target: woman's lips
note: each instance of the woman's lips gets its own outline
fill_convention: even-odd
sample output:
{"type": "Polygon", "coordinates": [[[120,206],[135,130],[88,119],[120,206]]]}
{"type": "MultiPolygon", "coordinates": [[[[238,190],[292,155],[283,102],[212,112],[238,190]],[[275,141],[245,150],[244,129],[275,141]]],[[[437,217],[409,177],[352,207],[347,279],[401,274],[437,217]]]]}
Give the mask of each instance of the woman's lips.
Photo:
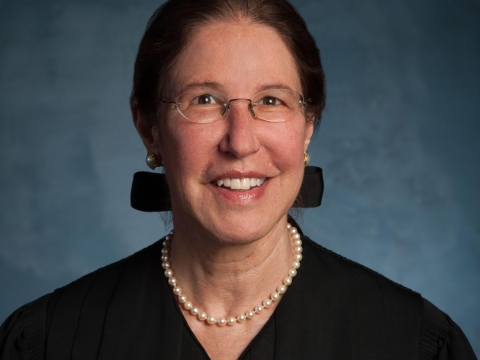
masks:
{"type": "Polygon", "coordinates": [[[222,177],[221,179],[213,181],[210,184],[217,194],[228,201],[230,203],[243,206],[252,205],[262,198],[269,183],[270,178],[242,177],[222,177]]]}
{"type": "Polygon", "coordinates": [[[247,191],[252,188],[261,186],[265,182],[265,178],[247,177],[249,178],[224,178],[217,180],[213,182],[216,186],[221,187],[228,188],[232,190],[240,190],[247,191]]]}

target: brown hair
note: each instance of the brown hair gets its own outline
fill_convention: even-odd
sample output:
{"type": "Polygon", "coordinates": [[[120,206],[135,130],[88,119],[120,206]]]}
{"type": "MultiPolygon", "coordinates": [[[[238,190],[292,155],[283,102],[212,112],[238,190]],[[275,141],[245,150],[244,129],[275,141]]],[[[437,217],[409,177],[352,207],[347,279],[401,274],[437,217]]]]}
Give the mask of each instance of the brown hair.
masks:
{"type": "Polygon", "coordinates": [[[285,43],[296,62],[304,96],[307,102],[306,113],[307,120],[313,120],[316,125],[320,123],[321,113],[325,106],[325,78],[319,55],[319,51],[303,20],[290,3],[284,0],[210,0],[206,1],[190,0],[169,0],[157,9],[148,22],[147,28],[140,44],[135,64],[133,89],[130,101],[137,100],[139,109],[145,119],[156,122],[161,93],[175,62],[186,45],[193,30],[201,26],[217,20],[237,20],[245,18],[257,23],[266,25],[276,30],[285,43]]]}

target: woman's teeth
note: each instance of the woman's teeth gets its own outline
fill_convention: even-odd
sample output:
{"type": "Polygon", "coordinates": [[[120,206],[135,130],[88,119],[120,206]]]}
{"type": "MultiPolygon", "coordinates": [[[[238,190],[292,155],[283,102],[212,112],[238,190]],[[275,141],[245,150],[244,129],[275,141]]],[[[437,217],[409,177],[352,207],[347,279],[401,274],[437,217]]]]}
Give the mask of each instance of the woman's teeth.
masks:
{"type": "Polygon", "coordinates": [[[217,186],[221,186],[235,190],[248,190],[253,187],[261,186],[265,182],[265,178],[259,179],[261,178],[235,178],[231,179],[226,177],[225,179],[221,179],[216,181],[217,186]]]}

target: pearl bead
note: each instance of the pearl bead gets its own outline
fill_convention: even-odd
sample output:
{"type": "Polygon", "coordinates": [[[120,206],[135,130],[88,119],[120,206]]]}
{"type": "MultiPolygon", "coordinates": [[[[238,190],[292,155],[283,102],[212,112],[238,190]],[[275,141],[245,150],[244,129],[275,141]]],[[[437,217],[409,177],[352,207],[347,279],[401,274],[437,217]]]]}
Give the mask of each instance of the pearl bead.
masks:
{"type": "Polygon", "coordinates": [[[246,315],[242,315],[244,314],[240,315],[237,317],[238,322],[241,323],[245,321],[246,319],[246,315]]]}
{"type": "Polygon", "coordinates": [[[271,300],[274,301],[278,301],[280,298],[280,294],[277,292],[273,292],[270,296],[271,300]]]}
{"type": "Polygon", "coordinates": [[[163,242],[163,244],[162,242],[163,247],[169,247],[170,243],[171,243],[169,237],[167,236],[165,240],[163,242]]]}
{"type": "Polygon", "coordinates": [[[183,305],[184,309],[187,310],[191,310],[193,306],[192,302],[188,301],[186,301],[183,305]]]}
{"type": "Polygon", "coordinates": [[[293,268],[298,269],[300,266],[300,262],[295,260],[294,262],[293,260],[292,266],[293,268]]]}
{"type": "Polygon", "coordinates": [[[227,324],[227,320],[223,318],[219,318],[221,319],[218,319],[217,324],[220,326],[225,326],[227,324]]]}
{"type": "Polygon", "coordinates": [[[290,232],[292,235],[298,232],[296,228],[295,227],[291,227],[290,232]]]}
{"type": "Polygon", "coordinates": [[[181,288],[177,286],[174,286],[173,291],[174,294],[178,296],[179,295],[181,295],[181,288]]]}
{"type": "Polygon", "coordinates": [[[165,262],[169,260],[169,255],[162,255],[161,257],[161,261],[164,262],[165,262]]]}
{"type": "Polygon", "coordinates": [[[300,246],[295,246],[294,249],[294,253],[301,254],[303,250],[304,249],[300,246]]]}
{"type": "Polygon", "coordinates": [[[199,309],[196,307],[192,307],[190,310],[191,315],[196,316],[200,313],[199,309]]]}
{"type": "Polygon", "coordinates": [[[214,317],[210,316],[208,317],[207,318],[207,322],[210,324],[215,324],[217,321],[214,317]]]}
{"type": "Polygon", "coordinates": [[[169,269],[166,269],[164,272],[165,277],[170,278],[173,276],[173,270],[169,269]]]}
{"type": "Polygon", "coordinates": [[[229,317],[227,320],[227,324],[231,326],[235,324],[237,320],[235,317],[229,317]]]}
{"type": "Polygon", "coordinates": [[[292,278],[289,276],[288,276],[283,279],[283,283],[287,286],[291,285],[292,282],[292,278]]]}
{"type": "Polygon", "coordinates": [[[162,268],[165,269],[169,269],[171,266],[170,262],[166,261],[167,262],[162,262],[162,268]]]}
{"type": "Polygon", "coordinates": [[[283,285],[279,285],[277,288],[277,292],[282,295],[287,291],[287,286],[282,284],[283,285]]]}
{"type": "Polygon", "coordinates": [[[257,314],[262,312],[263,311],[263,307],[262,305],[258,305],[255,307],[255,311],[257,314]]]}
{"type": "Polygon", "coordinates": [[[291,278],[292,276],[292,278],[296,276],[297,274],[297,272],[295,268],[291,268],[293,269],[290,269],[288,273],[291,278]]]}
{"type": "Polygon", "coordinates": [[[249,319],[252,319],[254,317],[255,313],[254,311],[249,311],[246,313],[246,317],[249,319]]]}
{"type": "Polygon", "coordinates": [[[182,304],[186,302],[187,301],[187,297],[184,295],[182,294],[178,296],[178,302],[182,304]]]}
{"type": "Polygon", "coordinates": [[[292,237],[295,241],[299,239],[301,239],[301,235],[298,233],[296,233],[292,235],[292,237]]]}
{"type": "Polygon", "coordinates": [[[272,304],[272,300],[268,299],[266,299],[263,301],[263,305],[265,308],[269,308],[272,304]]]}
{"type": "Polygon", "coordinates": [[[167,247],[163,247],[161,251],[162,255],[168,255],[170,251],[171,250],[167,247]]]}
{"type": "Polygon", "coordinates": [[[197,318],[201,321],[205,321],[207,318],[208,317],[206,313],[204,312],[199,312],[197,316],[197,318]]]}
{"type": "Polygon", "coordinates": [[[171,240],[170,239],[170,235],[168,235],[165,237],[165,241],[171,240]]]}
{"type": "Polygon", "coordinates": [[[301,254],[296,253],[295,255],[294,253],[294,259],[299,262],[303,259],[303,255],[301,254]]]}
{"type": "Polygon", "coordinates": [[[169,285],[173,286],[174,287],[175,287],[177,283],[177,279],[175,277],[172,277],[168,278],[168,281],[169,285]]]}
{"type": "Polygon", "coordinates": [[[287,229],[290,229],[292,226],[290,223],[287,223],[287,229]]]}
{"type": "Polygon", "coordinates": [[[301,241],[303,240],[298,239],[296,240],[294,240],[294,245],[297,246],[301,246],[303,242],[301,241]]]}

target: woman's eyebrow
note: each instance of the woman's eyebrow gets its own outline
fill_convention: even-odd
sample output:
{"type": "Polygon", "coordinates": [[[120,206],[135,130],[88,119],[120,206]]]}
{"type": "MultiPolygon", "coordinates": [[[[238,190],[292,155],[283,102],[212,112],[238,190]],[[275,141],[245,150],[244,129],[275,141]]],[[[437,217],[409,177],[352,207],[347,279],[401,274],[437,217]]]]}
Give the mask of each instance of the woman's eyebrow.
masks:
{"type": "Polygon", "coordinates": [[[223,91],[223,87],[220,83],[212,81],[201,81],[199,82],[192,82],[183,87],[181,91],[183,92],[196,89],[205,88],[212,89],[218,91],[223,91]]]}
{"type": "Polygon", "coordinates": [[[273,89],[288,90],[294,90],[289,86],[285,84],[281,83],[276,83],[272,84],[266,84],[256,88],[255,90],[258,92],[260,92],[273,89]]]}
{"type": "MultiPolygon", "coordinates": [[[[180,89],[179,93],[183,93],[191,90],[202,89],[209,89],[221,92],[225,92],[224,86],[217,82],[213,81],[196,81],[189,83],[180,89]]],[[[268,90],[275,89],[294,90],[289,86],[283,83],[273,83],[269,84],[265,84],[254,88],[254,92],[256,93],[268,90]]]]}

